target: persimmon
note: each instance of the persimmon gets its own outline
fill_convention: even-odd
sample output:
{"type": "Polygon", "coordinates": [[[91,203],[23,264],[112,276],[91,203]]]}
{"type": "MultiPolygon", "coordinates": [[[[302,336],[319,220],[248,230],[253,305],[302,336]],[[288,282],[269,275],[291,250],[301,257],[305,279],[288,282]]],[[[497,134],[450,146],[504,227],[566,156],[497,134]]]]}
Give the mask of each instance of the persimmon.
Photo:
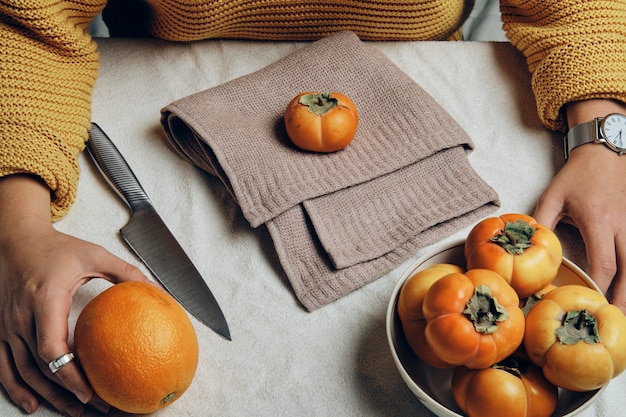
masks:
{"type": "Polygon", "coordinates": [[[436,264],[415,273],[403,284],[398,298],[397,307],[398,313],[407,342],[416,355],[430,365],[436,368],[449,368],[455,366],[441,360],[432,350],[425,339],[425,332],[426,322],[422,310],[423,302],[427,292],[434,283],[443,277],[451,273],[462,273],[465,271],[460,266],[449,264],[436,264]]]}
{"type": "Polygon", "coordinates": [[[456,367],[452,378],[451,387],[454,399],[464,413],[471,417],[547,417],[551,416],[556,407],[558,399],[558,388],[545,379],[540,368],[532,363],[524,354],[516,353],[508,358],[488,368],[476,370],[463,367],[456,367]]]}
{"type": "Polygon", "coordinates": [[[617,306],[609,303],[604,295],[590,288],[577,285],[564,285],[549,292],[530,310],[526,318],[524,346],[529,357],[535,364],[541,367],[546,378],[555,385],[573,391],[587,391],[599,388],[607,383],[626,369],[626,317],[617,306]]]}
{"type": "Polygon", "coordinates": [[[425,334],[426,340],[433,351],[442,361],[454,365],[462,365],[474,369],[486,368],[508,357],[521,345],[524,334],[525,318],[519,306],[519,297],[510,285],[503,278],[493,271],[484,269],[474,269],[463,273],[451,273],[437,280],[428,290],[424,298],[422,309],[426,323],[425,334]]]}
{"type": "Polygon", "coordinates": [[[346,95],[336,92],[308,92],[297,95],[288,105],[284,114],[285,128],[290,139],[297,147],[308,151],[328,153],[343,149],[351,143],[356,133],[358,122],[358,112],[356,106],[346,95]]]}
{"type": "Polygon", "coordinates": [[[493,270],[502,276],[516,291],[520,298],[525,298],[544,288],[554,280],[562,263],[562,247],[558,238],[550,228],[537,223],[533,217],[524,214],[510,213],[495,217],[486,218],[475,225],[470,232],[465,243],[466,269],[476,269],[481,268],[493,270]]]}
{"type": "Polygon", "coordinates": [[[164,291],[152,284],[136,282],[124,282],[113,286],[98,295],[87,304],[77,319],[74,335],[76,356],[87,378],[98,396],[112,406],[129,413],[150,413],[170,405],[184,393],[192,382],[198,364],[198,343],[194,328],[185,311],[176,300],[164,291]]]}

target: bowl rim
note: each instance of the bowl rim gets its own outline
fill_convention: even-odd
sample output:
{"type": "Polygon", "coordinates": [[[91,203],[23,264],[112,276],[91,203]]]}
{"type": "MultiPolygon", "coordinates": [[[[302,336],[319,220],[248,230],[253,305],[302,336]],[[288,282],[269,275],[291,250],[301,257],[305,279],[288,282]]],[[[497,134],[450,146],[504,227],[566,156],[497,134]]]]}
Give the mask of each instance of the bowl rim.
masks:
{"type": "MultiPolygon", "coordinates": [[[[392,333],[396,315],[396,306],[399,293],[404,283],[415,271],[417,267],[425,263],[442,252],[456,248],[460,246],[464,246],[466,239],[461,238],[437,246],[422,255],[409,265],[394,287],[387,308],[385,321],[386,323],[386,333],[388,345],[395,365],[402,378],[409,388],[427,408],[434,412],[434,408],[452,417],[465,417],[432,398],[409,374],[404,367],[394,344],[394,338],[392,333]],[[424,403],[428,400],[428,404],[424,403]]],[[[578,275],[582,277],[584,281],[594,289],[602,293],[599,287],[589,276],[584,270],[564,256],[562,256],[562,263],[567,267],[578,275]]],[[[604,391],[608,385],[608,383],[599,388],[583,403],[577,408],[566,414],[561,415],[560,417],[572,417],[578,414],[590,406],[604,391]]],[[[403,332],[400,327],[399,331],[403,332]]]]}

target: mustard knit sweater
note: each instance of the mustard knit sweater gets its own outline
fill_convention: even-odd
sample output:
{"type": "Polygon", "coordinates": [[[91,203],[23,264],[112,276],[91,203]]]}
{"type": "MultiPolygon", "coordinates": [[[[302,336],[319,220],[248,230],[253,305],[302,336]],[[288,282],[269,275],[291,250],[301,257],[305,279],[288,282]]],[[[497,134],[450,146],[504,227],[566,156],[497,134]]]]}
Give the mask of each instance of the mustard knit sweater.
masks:
{"type": "MultiPolygon", "coordinates": [[[[41,177],[52,190],[51,214],[53,219],[61,218],[69,209],[75,197],[79,172],[77,158],[84,146],[90,124],[91,94],[98,70],[98,54],[96,45],[87,34],[88,23],[107,5],[107,0],[5,0],[0,3],[0,176],[18,173],[30,173],[41,177]]],[[[364,40],[428,40],[453,38],[471,9],[474,0],[112,0],[104,13],[113,32],[129,35],[148,35],[176,41],[188,41],[211,38],[278,39],[314,40],[339,30],[353,30],[364,40]]],[[[626,1],[550,0],[501,0],[501,6],[505,31],[513,44],[526,56],[539,116],[547,128],[557,130],[566,127],[561,108],[566,102],[589,98],[613,98],[626,102],[626,1]]]]}

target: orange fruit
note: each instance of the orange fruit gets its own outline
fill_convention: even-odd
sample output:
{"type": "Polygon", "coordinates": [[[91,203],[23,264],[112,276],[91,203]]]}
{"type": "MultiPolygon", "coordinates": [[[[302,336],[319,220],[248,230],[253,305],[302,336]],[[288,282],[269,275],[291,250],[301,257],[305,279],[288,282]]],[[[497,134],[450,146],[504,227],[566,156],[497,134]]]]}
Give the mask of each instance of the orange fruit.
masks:
{"type": "Polygon", "coordinates": [[[150,413],[170,405],[183,394],[192,382],[198,364],[198,343],[194,328],[185,311],[174,298],[161,289],[152,284],[136,282],[124,282],[108,288],[88,303],[78,317],[74,334],[74,341],[76,356],[96,394],[113,407],[129,413],[150,413]]]}

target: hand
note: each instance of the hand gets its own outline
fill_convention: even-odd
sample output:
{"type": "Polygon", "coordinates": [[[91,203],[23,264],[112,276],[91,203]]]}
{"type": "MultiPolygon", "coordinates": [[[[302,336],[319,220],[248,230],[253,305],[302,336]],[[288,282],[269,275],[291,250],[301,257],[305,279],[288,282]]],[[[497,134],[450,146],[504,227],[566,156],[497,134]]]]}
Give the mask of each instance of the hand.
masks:
{"type": "MultiPolygon", "coordinates": [[[[568,223],[578,228],[585,244],[590,276],[609,297],[610,301],[626,313],[626,217],[624,213],[626,206],[626,191],[624,183],[626,176],[626,156],[620,156],[600,144],[586,144],[573,149],[567,162],[554,178],[539,200],[534,216],[538,222],[553,228],[560,222],[568,223]]],[[[626,114],[621,104],[603,100],[589,100],[591,101],[572,103],[568,109],[568,118],[570,126],[616,111],[626,114]]]]}
{"type": "Polygon", "coordinates": [[[91,402],[98,409],[105,412],[108,407],[94,396],[92,389],[74,360],[53,375],[48,368],[48,363],[71,350],[68,344],[68,320],[73,296],[79,287],[95,276],[116,283],[129,280],[147,281],[145,275],[137,268],[114,256],[101,247],[59,232],[51,225],[49,190],[35,179],[23,175],[0,179],[0,382],[12,400],[30,414],[38,408],[38,395],[64,414],[73,416],[82,414],[85,403],[91,402]]]}

